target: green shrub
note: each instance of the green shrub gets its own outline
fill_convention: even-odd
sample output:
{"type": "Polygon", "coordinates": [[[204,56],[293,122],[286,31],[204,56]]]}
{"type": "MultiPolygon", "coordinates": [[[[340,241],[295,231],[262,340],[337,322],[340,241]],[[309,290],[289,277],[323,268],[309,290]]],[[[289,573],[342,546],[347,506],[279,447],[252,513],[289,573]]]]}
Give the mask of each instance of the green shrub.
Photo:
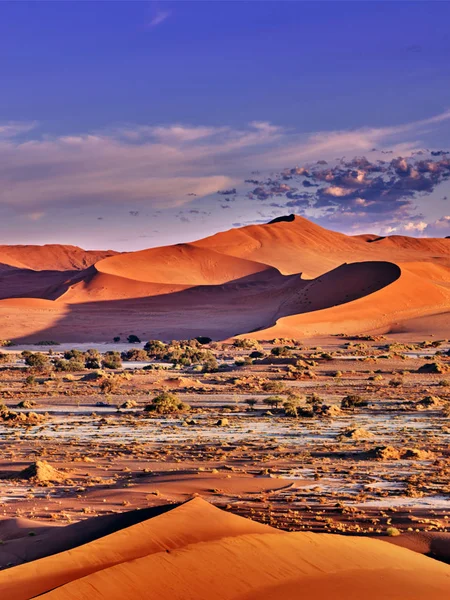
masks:
{"type": "Polygon", "coordinates": [[[158,414],[169,414],[190,411],[190,406],[180,400],[176,394],[168,392],[163,392],[153,398],[151,404],[146,405],[144,409],[145,412],[154,412],[158,414]]]}
{"type": "Polygon", "coordinates": [[[122,366],[122,362],[121,357],[119,352],[113,351],[109,351],[105,353],[101,364],[103,368],[112,369],[120,369],[122,366]]]}

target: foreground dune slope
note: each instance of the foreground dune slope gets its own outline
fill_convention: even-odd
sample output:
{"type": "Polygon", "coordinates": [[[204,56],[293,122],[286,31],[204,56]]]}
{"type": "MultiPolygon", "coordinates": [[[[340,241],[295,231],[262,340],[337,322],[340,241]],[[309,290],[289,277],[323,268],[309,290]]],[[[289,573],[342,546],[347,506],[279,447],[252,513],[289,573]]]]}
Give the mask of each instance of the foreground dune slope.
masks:
{"type": "Polygon", "coordinates": [[[158,552],[164,552],[180,548],[199,541],[208,541],[230,536],[255,533],[268,532],[279,534],[279,532],[261,524],[222,511],[197,498],[171,511],[62,553],[47,557],[0,572],[0,592],[9,600],[26,600],[69,582],[114,565],[158,552]]]}
{"type": "Polygon", "coordinates": [[[80,560],[70,551],[1,573],[0,588],[7,598],[31,598],[37,587],[29,587],[35,579],[40,579],[40,589],[54,587],[40,597],[51,600],[121,599],[126,598],[164,600],[210,599],[232,600],[293,600],[298,598],[333,599],[376,599],[445,600],[450,594],[450,566],[405,549],[378,540],[325,534],[281,532],[223,512],[197,499],[158,517],[123,531],[76,549],[83,554],[84,568],[68,572],[70,565],[74,568],[80,560]],[[47,579],[44,584],[41,569],[49,561],[55,573],[52,580],[47,566],[47,579]],[[114,555],[114,563],[109,566],[101,551],[114,555]],[[65,583],[61,584],[61,565],[65,565],[65,583]],[[9,587],[5,587],[4,574],[9,575],[9,587]]]}

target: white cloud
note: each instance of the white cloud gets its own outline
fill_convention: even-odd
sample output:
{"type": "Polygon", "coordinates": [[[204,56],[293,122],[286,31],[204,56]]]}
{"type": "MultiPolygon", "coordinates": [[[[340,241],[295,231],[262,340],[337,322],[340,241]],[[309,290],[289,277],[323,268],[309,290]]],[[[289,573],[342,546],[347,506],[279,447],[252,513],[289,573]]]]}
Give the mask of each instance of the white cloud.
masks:
{"type": "MultiPolygon", "coordinates": [[[[27,215],[44,213],[49,205],[71,206],[75,203],[96,203],[104,207],[114,203],[141,202],[150,207],[168,208],[182,205],[197,197],[204,197],[221,189],[237,186],[255,169],[268,170],[294,164],[299,160],[311,160],[336,157],[336,153],[345,153],[365,151],[375,146],[393,147],[413,143],[397,139],[399,131],[403,137],[407,131],[415,135],[421,128],[450,119],[450,111],[427,120],[391,128],[365,128],[349,132],[341,131],[322,132],[306,135],[289,131],[266,122],[255,122],[242,129],[227,127],[193,126],[174,124],[163,126],[132,126],[101,132],[61,136],[35,135],[30,124],[11,123],[0,126],[0,205],[14,207],[17,211],[27,215]],[[28,131],[25,141],[22,135],[28,131]]],[[[335,195],[346,195],[344,189],[329,191],[335,195]]]]}
{"type": "Polygon", "coordinates": [[[420,222],[409,222],[403,225],[403,229],[407,232],[412,233],[423,233],[425,229],[426,229],[428,225],[427,223],[423,221],[418,221],[420,222]]]}

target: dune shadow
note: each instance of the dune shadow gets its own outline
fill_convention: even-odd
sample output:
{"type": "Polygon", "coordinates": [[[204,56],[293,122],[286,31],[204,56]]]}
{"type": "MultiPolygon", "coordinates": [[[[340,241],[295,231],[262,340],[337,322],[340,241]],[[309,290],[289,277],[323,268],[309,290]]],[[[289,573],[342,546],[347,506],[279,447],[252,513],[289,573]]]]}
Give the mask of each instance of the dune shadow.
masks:
{"type": "Polygon", "coordinates": [[[202,334],[217,340],[270,327],[281,317],[317,311],[350,302],[373,293],[391,284],[400,277],[401,269],[393,263],[381,261],[344,264],[312,280],[302,279],[300,275],[282,275],[274,268],[220,285],[202,285],[170,293],[147,297],[97,301],[63,305],[66,312],[59,315],[52,325],[33,334],[13,338],[16,344],[54,338],[59,341],[94,341],[111,340],[115,336],[126,336],[132,332],[143,339],[188,339],[202,334]]]}

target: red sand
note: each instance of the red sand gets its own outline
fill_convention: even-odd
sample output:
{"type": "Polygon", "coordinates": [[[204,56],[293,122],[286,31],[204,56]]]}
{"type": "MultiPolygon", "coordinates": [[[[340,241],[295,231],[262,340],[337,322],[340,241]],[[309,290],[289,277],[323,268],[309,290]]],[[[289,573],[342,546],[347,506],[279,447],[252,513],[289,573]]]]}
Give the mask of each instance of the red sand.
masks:
{"type": "Polygon", "coordinates": [[[91,599],[153,598],[158,600],[215,599],[296,599],[300,597],[365,599],[396,598],[443,600],[447,598],[450,588],[450,567],[406,549],[375,540],[326,534],[302,533],[287,533],[223,512],[200,499],[195,499],[171,511],[73,549],[4,571],[0,573],[0,588],[8,600],[27,600],[38,594],[43,598],[60,600],[91,599]]]}
{"type": "Polygon", "coordinates": [[[240,334],[265,339],[276,337],[307,337],[326,334],[400,330],[408,333],[409,324],[427,317],[427,329],[442,335],[450,328],[450,320],[445,317],[450,307],[450,240],[401,237],[350,236],[327,230],[297,216],[294,220],[234,229],[190,244],[182,244],[111,256],[111,252],[86,252],[71,246],[0,247],[5,267],[0,281],[0,324],[3,338],[31,342],[46,339],[61,341],[110,341],[118,332],[135,333],[141,337],[172,339],[207,335],[217,340],[240,334]],[[439,316],[434,326],[433,315],[439,316]]]}

